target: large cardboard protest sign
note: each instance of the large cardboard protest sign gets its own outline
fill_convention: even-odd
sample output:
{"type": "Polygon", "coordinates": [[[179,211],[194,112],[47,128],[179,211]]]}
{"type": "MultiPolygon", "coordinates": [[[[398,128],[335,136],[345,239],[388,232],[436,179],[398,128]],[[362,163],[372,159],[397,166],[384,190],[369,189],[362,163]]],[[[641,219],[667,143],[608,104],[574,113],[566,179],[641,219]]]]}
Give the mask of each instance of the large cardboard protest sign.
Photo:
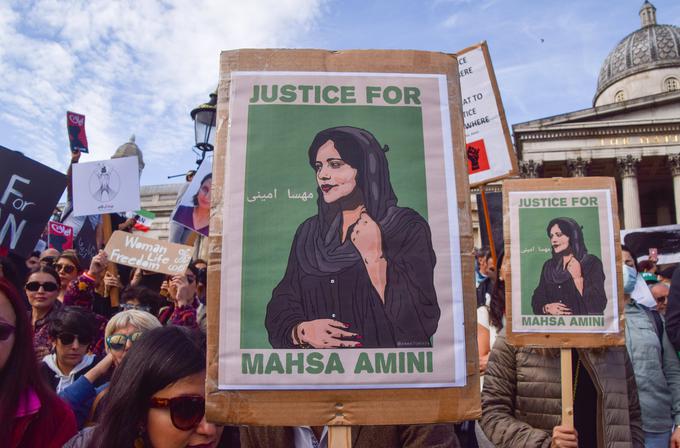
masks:
{"type": "Polygon", "coordinates": [[[158,240],[122,231],[115,231],[107,243],[105,250],[111,262],[135,268],[172,275],[184,274],[191,260],[193,247],[158,240]]]}
{"type": "Polygon", "coordinates": [[[622,321],[623,292],[621,284],[620,247],[615,182],[613,178],[590,178],[508,180],[504,181],[505,253],[509,258],[511,275],[505,275],[508,341],[516,345],[536,345],[544,347],[593,347],[623,344],[622,321]]]}
{"type": "Polygon", "coordinates": [[[0,180],[0,248],[13,252],[25,257],[30,254],[41,234],[66,186],[66,176],[17,152],[0,146],[0,164],[3,168],[3,174],[0,180]]]}
{"type": "Polygon", "coordinates": [[[72,174],[74,206],[74,216],[94,215],[136,210],[140,208],[139,169],[137,157],[132,156],[108,160],[104,160],[85,163],[74,164],[72,174]]]}
{"type": "Polygon", "coordinates": [[[500,94],[486,41],[457,52],[462,98],[462,103],[465,125],[466,152],[468,159],[469,184],[475,186],[517,174],[517,159],[514,152],[500,94]]]}
{"type": "Polygon", "coordinates": [[[463,128],[456,58],[446,54],[410,51],[243,50],[222,53],[211,228],[208,305],[209,378],[207,412],[210,420],[233,424],[322,425],[424,423],[472,419],[480,415],[475,333],[472,240],[463,128]]]}
{"type": "Polygon", "coordinates": [[[192,230],[204,236],[208,236],[209,230],[209,217],[211,202],[212,168],[213,156],[208,156],[201,164],[184,194],[172,214],[171,219],[179,224],[192,230]]]}
{"type": "Polygon", "coordinates": [[[68,249],[73,249],[73,242],[74,236],[72,227],[62,223],[54,221],[48,221],[48,244],[49,248],[53,248],[61,252],[68,249]]]}

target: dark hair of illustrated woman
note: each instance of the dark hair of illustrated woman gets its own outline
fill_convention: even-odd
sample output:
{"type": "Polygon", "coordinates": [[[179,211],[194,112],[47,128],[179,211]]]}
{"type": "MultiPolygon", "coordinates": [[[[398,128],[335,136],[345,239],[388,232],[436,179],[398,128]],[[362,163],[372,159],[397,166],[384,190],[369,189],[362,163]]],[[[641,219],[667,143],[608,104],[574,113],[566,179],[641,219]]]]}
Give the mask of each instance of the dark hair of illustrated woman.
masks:
{"type": "Polygon", "coordinates": [[[550,221],[546,229],[547,234],[550,239],[551,235],[551,230],[554,225],[558,226],[562,234],[566,235],[569,239],[569,247],[566,249],[571,252],[566,253],[555,254],[553,249],[553,255],[565,256],[572,253],[577,260],[581,261],[587,253],[587,249],[584,242],[582,227],[572,218],[564,217],[559,217],[550,221]]]}
{"type": "Polygon", "coordinates": [[[207,180],[211,180],[212,176],[212,173],[208,173],[201,181],[200,185],[199,183],[199,188],[192,198],[192,202],[194,206],[198,206],[199,205],[198,198],[199,192],[203,185],[207,180]]]}
{"type": "Polygon", "coordinates": [[[200,331],[177,326],[169,326],[154,329],[144,333],[140,339],[132,347],[114,373],[104,405],[99,424],[89,446],[100,448],[132,448],[135,441],[143,432],[150,406],[151,397],[159,391],[183,378],[203,371],[206,367],[205,338],[200,331]]]}

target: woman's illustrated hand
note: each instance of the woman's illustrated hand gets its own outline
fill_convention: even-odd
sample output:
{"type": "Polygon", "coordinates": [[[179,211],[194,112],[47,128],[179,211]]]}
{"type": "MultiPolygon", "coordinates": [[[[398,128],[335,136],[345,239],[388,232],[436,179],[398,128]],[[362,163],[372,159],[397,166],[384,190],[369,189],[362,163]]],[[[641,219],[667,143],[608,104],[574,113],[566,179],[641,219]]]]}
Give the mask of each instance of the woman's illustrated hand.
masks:
{"type": "Polygon", "coordinates": [[[356,347],[362,347],[361,342],[354,340],[344,340],[341,338],[356,338],[357,334],[344,330],[349,326],[341,322],[330,319],[318,319],[316,320],[303,322],[298,325],[295,330],[295,339],[304,344],[308,344],[315,348],[356,347]]]}
{"type": "Polygon", "coordinates": [[[106,252],[100,249],[99,253],[92,258],[89,270],[89,274],[93,276],[97,276],[104,272],[108,265],[108,256],[106,252]]]}
{"type": "Polygon", "coordinates": [[[351,236],[351,241],[360,253],[362,258],[366,264],[371,263],[383,257],[382,248],[382,233],[380,228],[376,222],[370,217],[368,213],[364,210],[355,224],[351,236]]]}
{"type": "Polygon", "coordinates": [[[551,303],[547,304],[543,307],[543,311],[547,314],[554,315],[571,315],[572,313],[569,307],[559,302],[554,302],[556,303],[551,303]]]}
{"type": "Polygon", "coordinates": [[[565,268],[571,275],[573,279],[578,279],[582,277],[582,273],[581,266],[580,262],[572,255],[570,255],[566,263],[565,268]]]}
{"type": "Polygon", "coordinates": [[[550,448],[578,448],[578,436],[577,431],[573,428],[564,425],[560,425],[553,428],[552,438],[550,448]]]}

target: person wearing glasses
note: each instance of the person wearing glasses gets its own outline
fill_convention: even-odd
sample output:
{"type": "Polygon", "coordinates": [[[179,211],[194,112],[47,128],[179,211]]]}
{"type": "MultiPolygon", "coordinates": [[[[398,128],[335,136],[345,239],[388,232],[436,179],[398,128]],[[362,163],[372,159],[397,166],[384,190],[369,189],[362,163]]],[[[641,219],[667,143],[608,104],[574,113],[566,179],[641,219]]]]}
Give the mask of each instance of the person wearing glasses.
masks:
{"type": "Polygon", "coordinates": [[[40,373],[33,348],[31,325],[22,300],[17,290],[5,278],[0,279],[0,445],[4,447],[34,447],[55,448],[60,447],[77,432],[75,419],[72,411],[45,383],[40,373]]]}
{"type": "Polygon", "coordinates": [[[42,266],[30,274],[24,287],[28,301],[31,307],[30,315],[31,323],[33,330],[33,343],[35,352],[38,360],[41,360],[50,353],[52,346],[49,336],[49,332],[48,323],[51,317],[58,312],[62,305],[57,299],[59,292],[60,279],[58,274],[49,266],[42,266]]]}
{"type": "Polygon", "coordinates": [[[40,253],[39,260],[40,266],[48,266],[52,267],[57,258],[59,257],[60,253],[59,251],[53,248],[48,248],[40,253]]]}
{"type": "Polygon", "coordinates": [[[159,311],[159,320],[164,325],[170,325],[183,326],[193,328],[198,328],[197,311],[200,303],[197,297],[197,279],[198,269],[192,264],[190,264],[184,274],[172,276],[167,282],[167,298],[171,303],[159,311]]]}
{"type": "Polygon", "coordinates": [[[96,398],[103,395],[108,386],[107,380],[112,369],[115,371],[122,362],[128,351],[137,341],[143,333],[162,326],[157,318],[147,312],[136,310],[128,310],[115,314],[109,321],[105,329],[106,356],[72,384],[60,393],[61,397],[70,404],[75,413],[79,428],[85,424],[89,417],[93,420],[99,400],[96,398]]]}
{"type": "Polygon", "coordinates": [[[80,264],[77,256],[75,252],[71,250],[66,250],[57,258],[53,266],[59,275],[60,279],[60,286],[59,299],[63,304],[66,291],[71,282],[77,279],[80,269],[80,264]]]}
{"type": "Polygon", "coordinates": [[[213,448],[218,445],[222,436],[223,428],[207,422],[205,416],[205,338],[199,331],[173,326],[150,330],[134,345],[114,374],[102,410],[100,424],[82,431],[64,446],[70,448],[98,447],[103,448],[166,447],[181,448],[199,446],[206,448],[213,448]]]}
{"type": "Polygon", "coordinates": [[[49,335],[54,347],[53,353],[44,358],[41,367],[43,373],[47,381],[58,394],[94,366],[97,360],[94,355],[86,353],[96,334],[96,328],[92,313],[77,307],[64,307],[54,315],[49,324],[49,335]]]}

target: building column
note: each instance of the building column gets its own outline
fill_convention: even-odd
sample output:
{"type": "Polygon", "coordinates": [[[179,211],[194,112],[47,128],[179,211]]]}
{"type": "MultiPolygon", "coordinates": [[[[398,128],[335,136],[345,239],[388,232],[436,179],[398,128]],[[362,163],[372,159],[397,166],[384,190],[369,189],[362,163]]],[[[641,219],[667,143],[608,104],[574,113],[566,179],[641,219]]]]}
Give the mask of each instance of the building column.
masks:
{"type": "Polygon", "coordinates": [[[539,172],[541,168],[543,163],[541,161],[527,160],[520,160],[519,163],[520,174],[521,178],[540,178],[539,172]]]}
{"type": "Polygon", "coordinates": [[[671,171],[673,178],[674,198],[675,208],[676,224],[680,224],[680,154],[675,154],[671,155],[668,155],[668,160],[671,171]]]}
{"type": "Polygon", "coordinates": [[[637,168],[640,158],[636,156],[628,155],[626,156],[617,158],[617,165],[621,179],[623,203],[624,221],[624,228],[627,229],[641,228],[640,206],[637,179],[637,168]]]}
{"type": "Polygon", "coordinates": [[[591,161],[590,159],[584,159],[580,157],[575,158],[577,159],[567,159],[567,166],[569,173],[569,177],[586,177],[587,175],[588,166],[590,165],[591,161]]]}

